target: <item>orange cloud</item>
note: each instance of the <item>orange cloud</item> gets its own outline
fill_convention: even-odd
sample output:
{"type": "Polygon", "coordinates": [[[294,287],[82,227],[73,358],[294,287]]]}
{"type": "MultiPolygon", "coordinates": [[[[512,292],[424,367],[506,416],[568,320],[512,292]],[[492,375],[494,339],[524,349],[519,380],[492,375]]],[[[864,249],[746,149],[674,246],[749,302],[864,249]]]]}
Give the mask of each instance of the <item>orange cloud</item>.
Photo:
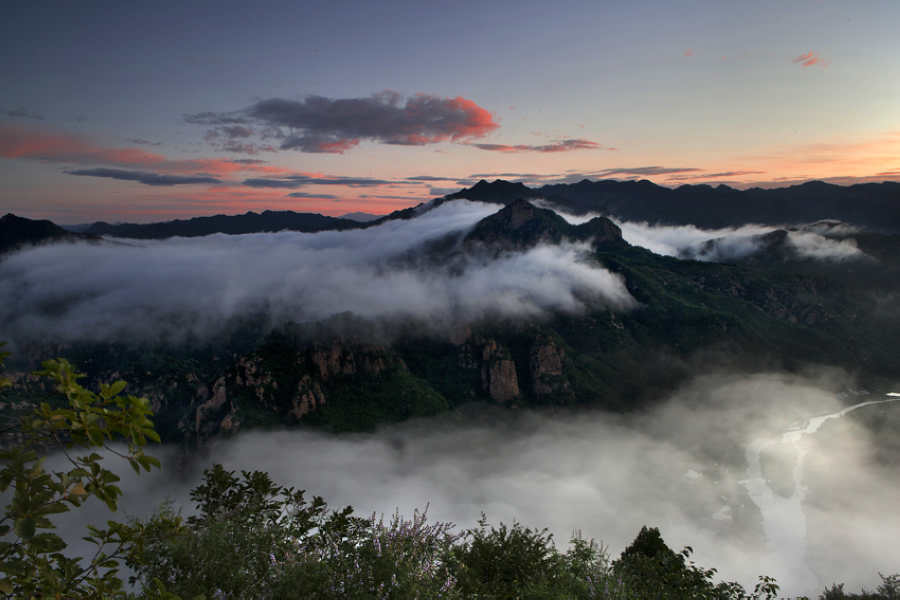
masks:
{"type": "Polygon", "coordinates": [[[800,63],[804,67],[808,67],[816,65],[826,66],[827,64],[824,59],[812,51],[809,51],[793,59],[792,63],[800,63]]]}

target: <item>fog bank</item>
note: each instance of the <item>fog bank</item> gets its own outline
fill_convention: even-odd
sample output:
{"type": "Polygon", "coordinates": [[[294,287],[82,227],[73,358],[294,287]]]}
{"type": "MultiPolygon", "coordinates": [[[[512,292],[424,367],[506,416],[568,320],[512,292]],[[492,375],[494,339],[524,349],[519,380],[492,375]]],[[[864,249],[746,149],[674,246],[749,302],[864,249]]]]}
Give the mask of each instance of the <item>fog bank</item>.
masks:
{"type": "MultiPolygon", "coordinates": [[[[655,225],[644,222],[632,222],[613,219],[621,229],[623,238],[632,245],[640,246],[660,255],[710,262],[730,262],[743,259],[764,249],[765,243],[759,237],[784,228],[768,225],[747,224],[739,227],[715,229],[703,229],[693,225],[655,225]]],[[[842,223],[820,222],[802,225],[788,229],[786,243],[800,258],[833,261],[867,258],[852,238],[836,239],[828,236],[850,236],[858,229],[842,223]]],[[[593,213],[582,215],[569,214],[544,201],[538,201],[540,205],[555,211],[572,224],[580,224],[600,215],[593,213]]]]}
{"type": "MultiPolygon", "coordinates": [[[[324,497],[334,509],[350,503],[361,514],[401,512],[407,514],[430,503],[429,516],[470,528],[484,511],[492,523],[517,520],[528,526],[549,527],[562,546],[576,529],[605,543],[616,557],[644,525],[658,526],[671,548],[694,547],[697,564],[719,569],[718,577],[752,586],[760,573],[777,577],[784,593],[816,595],[834,581],[846,581],[848,590],[876,584],[878,572],[899,572],[900,485],[895,455],[892,463],[875,460],[879,439],[854,416],[832,419],[802,439],[806,456],[800,479],[807,489],[801,506],[807,530],[805,542],[772,544],[767,538],[763,514],[748,494],[748,479],[755,476],[747,461],[746,448],[760,440],[771,440],[759,457],[760,476],[776,498],[790,499],[798,457],[795,446],[781,443],[784,432],[801,427],[813,416],[833,413],[847,406],[843,381],[770,374],[750,376],[716,375],[697,378],[651,412],[627,417],[601,412],[548,414],[494,409],[474,410],[383,428],[371,435],[332,436],[304,430],[246,433],[214,444],[179,477],[173,476],[171,450],[166,472],[137,478],[123,469],[126,510],[143,515],[168,496],[186,507],[189,488],[197,484],[203,467],[220,461],[230,469],[266,470],[278,481],[324,497]]],[[[863,407],[852,414],[900,425],[900,403],[863,407]]]]}
{"type": "Polygon", "coordinates": [[[587,245],[539,246],[523,253],[501,256],[494,260],[466,258],[450,267],[420,261],[428,243],[450,236],[460,237],[479,220],[499,210],[499,206],[467,201],[448,202],[411,220],[394,220],[369,229],[312,233],[284,232],[228,236],[220,234],[203,237],[102,244],[58,244],[21,251],[0,262],[0,339],[177,341],[189,335],[204,336],[219,332],[228,319],[262,313],[274,323],[316,321],[347,311],[364,318],[425,320],[434,327],[455,327],[485,317],[535,317],[551,311],[580,312],[587,305],[626,309],[635,304],[620,278],[586,259],[587,245]]]}

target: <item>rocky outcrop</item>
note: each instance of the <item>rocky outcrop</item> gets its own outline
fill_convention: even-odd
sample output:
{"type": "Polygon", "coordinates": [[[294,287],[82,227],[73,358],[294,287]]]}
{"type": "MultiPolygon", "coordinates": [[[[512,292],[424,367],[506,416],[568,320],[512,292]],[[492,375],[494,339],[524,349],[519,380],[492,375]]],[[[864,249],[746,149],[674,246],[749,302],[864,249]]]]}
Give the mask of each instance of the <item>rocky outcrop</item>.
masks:
{"type": "Polygon", "coordinates": [[[236,363],[234,380],[236,385],[243,386],[253,389],[255,396],[259,402],[265,404],[268,390],[278,390],[278,383],[271,374],[263,367],[261,359],[257,356],[250,357],[241,357],[236,363]]]}
{"type": "Polygon", "coordinates": [[[551,339],[540,337],[534,341],[530,351],[529,363],[531,378],[532,388],[536,396],[540,397],[569,391],[569,384],[564,378],[564,351],[551,339]]]}
{"type": "Polygon", "coordinates": [[[387,370],[391,365],[391,361],[387,351],[383,347],[370,345],[348,346],[336,341],[329,345],[317,345],[307,351],[306,356],[307,360],[313,367],[312,371],[323,381],[327,381],[337,376],[351,376],[359,374],[371,376],[376,376],[387,370]]]}
{"type": "Polygon", "coordinates": [[[552,210],[539,208],[524,200],[520,199],[510,203],[498,212],[479,221],[464,239],[463,246],[467,252],[486,252],[490,254],[525,251],[538,245],[547,244],[557,245],[566,240],[574,242],[590,242],[594,248],[624,248],[629,245],[622,238],[620,228],[607,218],[598,217],[580,225],[572,225],[552,210]]]}
{"type": "Polygon", "coordinates": [[[227,401],[228,397],[225,376],[219,378],[213,383],[211,391],[206,390],[205,386],[201,388],[201,392],[206,391],[208,398],[195,409],[194,433],[198,438],[204,438],[221,430],[230,431],[237,429],[234,404],[227,401]]]}
{"type": "Polygon", "coordinates": [[[315,411],[325,405],[326,399],[320,385],[316,382],[308,375],[304,375],[298,384],[296,394],[293,401],[293,406],[290,412],[297,420],[305,415],[315,411]]]}
{"type": "Polygon", "coordinates": [[[515,363],[512,359],[507,349],[500,345],[494,340],[487,340],[482,347],[481,357],[482,363],[482,386],[485,392],[494,400],[501,403],[507,403],[519,397],[520,392],[515,363]]]}

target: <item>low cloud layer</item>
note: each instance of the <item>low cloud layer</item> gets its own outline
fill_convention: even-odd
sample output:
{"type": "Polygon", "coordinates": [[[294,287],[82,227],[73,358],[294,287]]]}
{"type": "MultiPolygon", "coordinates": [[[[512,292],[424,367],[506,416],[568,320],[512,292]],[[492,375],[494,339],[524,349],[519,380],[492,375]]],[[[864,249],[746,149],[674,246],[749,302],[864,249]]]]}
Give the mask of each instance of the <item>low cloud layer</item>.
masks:
{"type": "Polygon", "coordinates": [[[68,339],[177,340],[189,334],[202,336],[220,331],[230,318],[263,313],[274,322],[319,320],[347,311],[368,319],[418,319],[439,331],[488,316],[538,317],[550,311],[578,312],[591,305],[627,310],[634,302],[621,279],[594,263],[585,262],[586,245],[547,246],[493,260],[467,259],[455,265],[453,271],[438,265],[416,266],[426,243],[450,234],[460,234],[499,208],[495,205],[455,200],[409,221],[397,220],[364,230],[310,234],[287,232],[233,236],[224,235],[122,243],[52,245],[19,252],[0,262],[0,326],[4,339],[68,339]]]}
{"type": "MultiPolygon", "coordinates": [[[[861,425],[865,418],[900,424],[900,403],[875,405],[826,422],[816,433],[801,436],[796,445],[784,433],[806,427],[811,417],[838,412],[849,401],[839,393],[845,381],[819,373],[808,378],[775,374],[704,376],[693,381],[652,411],[629,417],[597,411],[573,415],[474,409],[383,429],[372,435],[335,436],[301,430],[242,434],[231,440],[217,442],[176,478],[172,451],[163,451],[169,471],[138,478],[123,468],[126,512],[145,515],[167,497],[187,507],[189,489],[199,482],[201,469],[217,461],[230,469],[265,470],[277,481],[323,496],[334,509],[351,503],[360,514],[401,512],[408,515],[430,502],[429,517],[470,527],[484,511],[492,523],[518,520],[527,526],[548,527],[562,546],[576,529],[603,542],[615,557],[634,537],[642,525],[658,526],[671,547],[693,546],[697,563],[718,569],[717,578],[736,580],[751,588],[760,573],[777,577],[784,595],[816,595],[833,582],[847,582],[847,591],[878,583],[877,573],[900,572],[897,503],[900,486],[890,463],[874,458],[886,440],[861,425]],[[772,497],[760,508],[748,492],[757,475],[748,459],[749,448],[766,447],[760,457],[762,487],[772,497]],[[792,501],[796,482],[809,489],[801,503],[792,501]],[[799,507],[786,521],[782,504],[799,507]],[[766,535],[775,528],[782,529],[778,540],[766,535]],[[795,471],[802,452],[806,454],[802,467],[795,471]]],[[[92,519],[106,518],[101,509],[92,519]]]]}
{"type": "MultiPolygon", "coordinates": [[[[746,225],[736,228],[704,229],[691,225],[652,225],[645,222],[616,221],[622,231],[623,238],[631,244],[645,248],[659,255],[711,262],[732,262],[749,257],[765,249],[767,240],[761,236],[777,231],[779,227],[764,225],[746,225]]],[[[859,249],[855,240],[848,238],[834,239],[835,235],[845,236],[856,232],[851,226],[840,223],[815,223],[787,230],[785,249],[795,252],[798,258],[834,261],[839,261],[866,258],[866,254],[859,249]]],[[[598,215],[592,213],[578,216],[559,211],[545,201],[537,203],[555,210],[572,224],[587,222],[598,215]]]]}
{"type": "Polygon", "coordinates": [[[206,135],[216,137],[236,132],[242,139],[254,133],[248,126],[259,126],[262,139],[277,139],[281,149],[315,153],[342,153],[356,146],[363,140],[400,145],[422,145],[451,140],[456,141],[484,136],[499,127],[489,112],[472,101],[462,97],[446,98],[425,94],[406,97],[391,91],[384,91],[365,98],[332,99],[320,96],[308,96],[301,101],[276,98],[261,100],[246,109],[229,113],[202,113],[185,116],[187,122],[214,126],[206,135]]]}

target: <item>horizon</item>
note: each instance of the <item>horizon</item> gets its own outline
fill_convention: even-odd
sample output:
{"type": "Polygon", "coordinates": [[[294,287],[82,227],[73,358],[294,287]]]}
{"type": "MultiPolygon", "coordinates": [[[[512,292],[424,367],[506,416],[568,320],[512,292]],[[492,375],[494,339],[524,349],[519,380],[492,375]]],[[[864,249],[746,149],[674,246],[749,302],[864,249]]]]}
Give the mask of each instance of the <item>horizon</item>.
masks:
{"type": "Polygon", "coordinates": [[[382,215],[470,186],[480,179],[503,178],[532,186],[589,179],[647,179],[664,186],[701,183],[737,187],[780,187],[816,179],[841,184],[900,180],[900,64],[892,24],[900,20],[900,5],[882,1],[860,6],[812,0],[788,6],[773,1],[740,8],[706,1],[675,9],[662,2],[633,6],[499,2],[488,7],[467,3],[438,7],[397,0],[375,6],[351,2],[300,7],[274,0],[251,12],[237,2],[170,4],[163,10],[104,2],[13,4],[3,26],[6,54],[18,57],[0,77],[0,176],[5,181],[0,200],[8,212],[67,224],[97,221],[148,222],[265,209],[340,215],[356,211],[382,215]]]}

